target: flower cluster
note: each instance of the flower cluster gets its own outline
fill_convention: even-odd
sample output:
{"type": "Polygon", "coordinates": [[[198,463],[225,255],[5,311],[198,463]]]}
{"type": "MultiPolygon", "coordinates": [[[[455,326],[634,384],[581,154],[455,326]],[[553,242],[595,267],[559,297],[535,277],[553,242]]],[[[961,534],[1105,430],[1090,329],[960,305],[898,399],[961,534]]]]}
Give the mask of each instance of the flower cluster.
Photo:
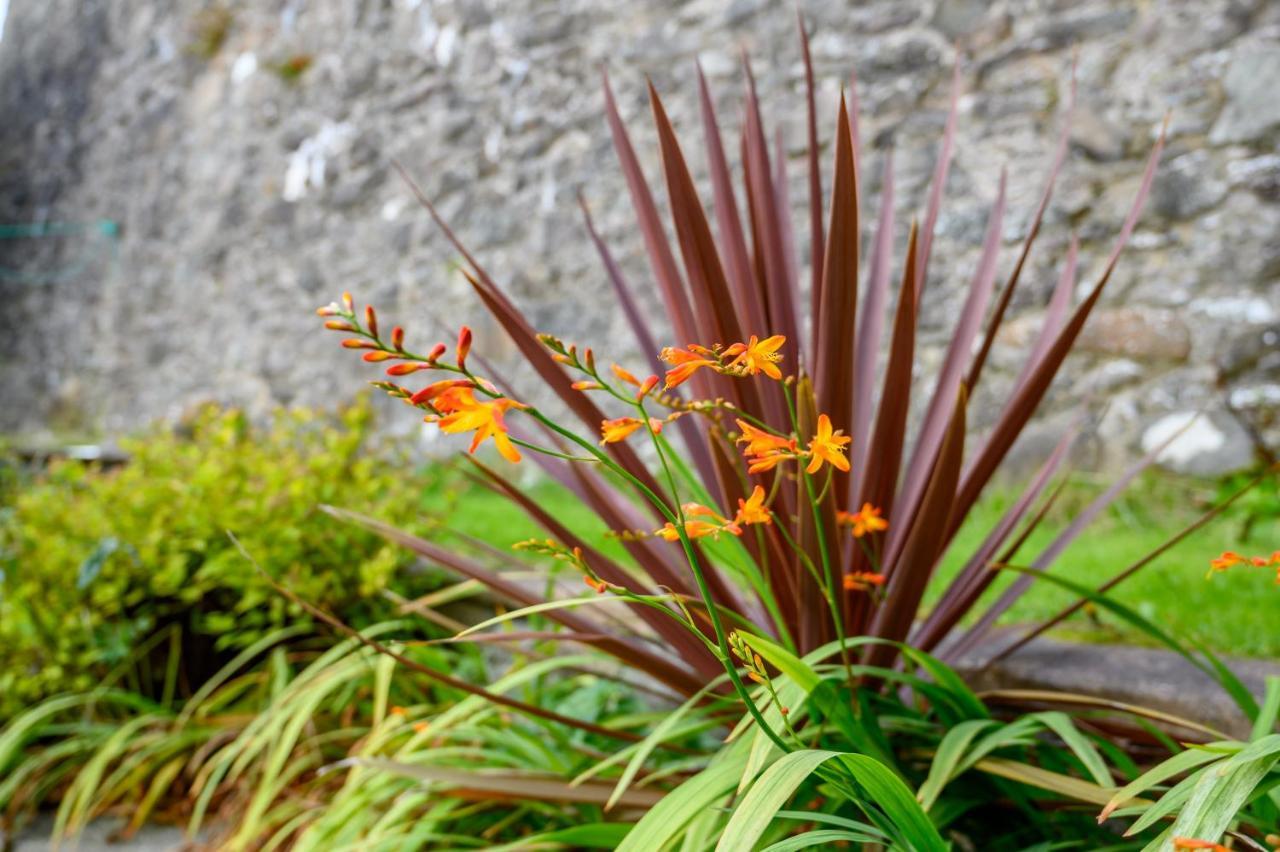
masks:
{"type": "Polygon", "coordinates": [[[1239,565],[1262,568],[1274,567],[1276,571],[1276,582],[1280,585],[1280,550],[1276,550],[1268,556],[1260,556],[1246,557],[1234,551],[1225,551],[1219,556],[1210,561],[1210,570],[1207,576],[1211,576],[1216,572],[1221,573],[1239,565]]]}
{"type": "MultiPolygon", "coordinates": [[[[819,413],[805,441],[793,431],[780,431],[718,399],[687,401],[659,390],[660,378],[655,373],[642,380],[615,362],[602,374],[591,348],[580,348],[552,335],[540,334],[538,339],[555,361],[582,377],[571,384],[579,392],[602,392],[630,410],[600,422],[600,440],[594,444],[578,443],[591,453],[571,460],[611,463],[602,447],[617,444],[637,433],[649,434],[664,452],[672,451],[661,436],[664,425],[686,414],[706,415],[718,421],[721,408],[733,409],[737,432],[727,436],[741,447],[748,475],[768,474],[786,462],[798,462],[797,476],[813,476],[829,466],[825,485],[814,487],[809,498],[820,502],[832,484],[831,473],[851,470],[846,454],[851,438],[835,427],[827,413],[819,413]],[[665,416],[651,416],[649,406],[667,408],[665,416]]],[[[474,374],[466,365],[473,341],[472,329],[463,326],[449,361],[449,347],[439,342],[425,356],[406,350],[404,330],[396,326],[384,341],[372,306],[358,313],[349,293],[339,301],[319,310],[327,328],[350,334],[342,346],[364,351],[364,360],[371,363],[391,362],[384,369],[391,380],[426,371],[448,374],[414,391],[388,380],[374,385],[420,410],[446,434],[471,433],[470,453],[490,439],[499,453],[512,463],[522,460],[517,445],[543,452],[548,451],[511,437],[504,418],[511,410],[523,410],[547,425],[551,423],[537,411],[500,393],[490,382],[474,374]]],[[[673,367],[666,373],[664,390],[678,387],[703,368],[727,376],[761,376],[781,382],[789,400],[796,382],[784,379],[779,365],[786,339],[782,334],[762,338],[752,335],[747,342],[708,347],[695,344],[662,350],[661,358],[673,367]]],[[[775,517],[769,505],[783,479],[776,478],[770,491],[757,483],[731,516],[701,503],[687,502],[668,510],[666,524],[654,531],[625,531],[616,534],[630,541],[652,535],[670,542],[744,534],[746,526],[772,526],[775,517]]],[[[572,564],[595,592],[626,591],[599,578],[586,563],[579,548],[569,549],[551,540],[532,540],[516,546],[572,564]]],[[[866,503],[856,513],[838,512],[837,523],[858,540],[888,528],[878,508],[866,503]]],[[[835,582],[847,592],[873,592],[886,584],[886,577],[875,569],[848,573],[835,582]]],[[[873,569],[878,567],[874,554],[867,550],[873,569]]]]}
{"type": "Polygon", "coordinates": [[[626,591],[623,587],[603,580],[592,570],[586,561],[581,547],[569,548],[551,539],[531,539],[513,544],[511,549],[548,557],[565,562],[583,574],[584,583],[600,596],[610,591],[622,593],[626,591]]]}
{"type": "MultiPolygon", "coordinates": [[[[734,519],[725,518],[710,508],[697,503],[687,503],[682,506],[684,517],[684,534],[691,539],[707,537],[717,538],[722,532],[737,536],[742,535],[744,526],[755,524],[769,524],[772,520],[772,514],[765,504],[766,493],[762,486],[757,485],[747,500],[739,499],[739,507],[734,519]]],[[[653,534],[668,541],[680,541],[680,531],[674,523],[669,522],[653,534]]]]}
{"type": "Polygon", "coordinates": [[[833,429],[832,423],[826,413],[818,416],[815,433],[808,443],[806,450],[800,450],[798,440],[793,436],[780,435],[738,419],[736,423],[741,433],[737,442],[746,445],[743,452],[748,461],[748,473],[753,474],[770,471],[782,462],[790,460],[808,460],[804,471],[809,474],[817,473],[825,463],[842,472],[847,472],[851,469],[845,453],[851,438],[842,434],[842,430],[833,429]]]}
{"type": "Polygon", "coordinates": [[[735,631],[728,635],[728,643],[734,655],[742,661],[750,679],[761,684],[767,684],[769,680],[768,672],[760,655],[752,650],[744,637],[739,632],[735,631]]]}
{"type": "Polygon", "coordinates": [[[719,345],[709,347],[691,344],[682,349],[669,347],[662,350],[660,357],[665,362],[674,366],[665,374],[665,387],[671,389],[687,381],[698,370],[706,368],[722,374],[734,376],[753,376],[761,373],[775,380],[782,380],[782,375],[777,363],[781,358],[780,349],[787,339],[781,335],[775,335],[762,340],[753,334],[747,343],[736,343],[723,349],[719,345]]]}
{"type": "Polygon", "coordinates": [[[439,371],[460,374],[465,378],[436,380],[416,392],[390,381],[372,383],[391,395],[427,412],[424,421],[436,423],[445,434],[474,433],[468,452],[473,452],[486,440],[491,439],[500,455],[514,463],[522,459],[508,432],[504,418],[506,411],[527,407],[502,395],[486,381],[473,375],[465,364],[472,345],[473,333],[466,325],[460,329],[452,363],[441,360],[449,350],[445,344],[439,342],[425,355],[414,354],[405,348],[403,327],[395,326],[386,342],[381,338],[376,311],[371,305],[364,308],[362,324],[349,293],[344,293],[341,300],[319,309],[316,314],[328,318],[324,324],[328,329],[357,335],[342,341],[345,349],[367,350],[362,359],[371,363],[396,361],[385,369],[388,377],[399,378],[423,371],[439,371]],[[484,398],[476,398],[477,390],[484,398]]]}

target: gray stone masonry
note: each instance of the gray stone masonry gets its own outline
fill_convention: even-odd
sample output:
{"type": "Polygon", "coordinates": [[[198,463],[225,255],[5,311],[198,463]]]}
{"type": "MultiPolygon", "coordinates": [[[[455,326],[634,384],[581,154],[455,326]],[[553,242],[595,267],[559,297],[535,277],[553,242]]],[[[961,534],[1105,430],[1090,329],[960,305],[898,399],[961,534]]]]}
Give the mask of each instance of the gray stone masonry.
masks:
{"type": "MultiPolygon", "coordinates": [[[[692,67],[700,59],[731,135],[741,119],[739,50],[750,53],[770,122],[784,133],[801,249],[805,252],[804,100],[793,4],[748,0],[279,0],[13,0],[0,48],[0,224],[48,226],[48,232],[0,231],[0,429],[33,435],[116,434],[213,398],[264,411],[273,403],[322,403],[350,395],[372,372],[318,329],[312,310],[348,288],[423,339],[471,321],[481,350],[530,379],[453,267],[457,258],[388,167],[399,157],[539,328],[627,357],[636,349],[581,224],[574,197],[581,190],[653,320],[664,324],[603,119],[598,69],[605,64],[656,190],[658,171],[644,76],[659,88],[700,178],[704,175],[692,67]]],[[[1210,413],[1187,432],[1166,460],[1170,466],[1210,474],[1248,463],[1253,435],[1280,445],[1280,3],[1263,0],[801,0],[812,34],[826,163],[838,89],[857,70],[864,146],[865,219],[873,222],[885,148],[894,146],[900,260],[908,219],[921,210],[945,115],[949,70],[960,49],[963,86],[957,148],[931,267],[918,382],[929,380],[974,266],[1001,168],[1010,170],[1009,210],[1000,270],[1007,274],[1039,192],[1065,101],[1072,50],[1078,50],[1080,95],[1068,162],[971,419],[981,431],[1021,366],[1022,347],[1033,338],[1073,231],[1082,239],[1081,282],[1095,279],[1128,207],[1163,115],[1172,110],[1168,150],[1144,218],[1077,352],[1012,461],[1030,465],[1081,398],[1100,403],[1079,462],[1103,467],[1132,457],[1202,408],[1210,413]]]]}

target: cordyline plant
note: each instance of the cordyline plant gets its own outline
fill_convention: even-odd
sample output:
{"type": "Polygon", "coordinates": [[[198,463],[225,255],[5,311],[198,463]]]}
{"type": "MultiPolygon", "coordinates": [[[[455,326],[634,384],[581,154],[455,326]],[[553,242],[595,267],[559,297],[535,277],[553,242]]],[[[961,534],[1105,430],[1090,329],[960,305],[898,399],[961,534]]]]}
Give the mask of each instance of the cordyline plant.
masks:
{"type": "MultiPolygon", "coordinates": [[[[749,67],[741,145],[742,188],[736,190],[706,81],[699,73],[701,117],[712,196],[709,217],[658,93],[649,88],[671,220],[665,223],[605,80],[606,117],[671,331],[652,327],[587,214],[586,226],[647,362],[622,366],[533,327],[405,173],[415,194],[465,260],[463,274],[528,363],[574,418],[565,422],[543,411],[471,352],[472,332],[464,326],[455,345],[412,350],[401,327],[384,331],[372,306],[359,311],[350,296],[319,311],[352,349],[387,372],[377,386],[421,411],[446,434],[471,434],[471,453],[488,440],[509,464],[531,458],[613,529],[629,559],[614,559],[569,528],[499,471],[475,460],[476,476],[540,523],[548,535],[521,548],[578,572],[595,594],[576,597],[522,585],[488,563],[340,511],[523,608],[474,629],[534,615],[558,623],[558,631],[511,631],[507,640],[577,642],[611,655],[686,702],[647,736],[621,725],[604,726],[464,683],[460,687],[543,722],[632,745],[590,772],[621,771],[612,806],[644,765],[687,736],[689,720],[733,726],[732,744],[692,767],[702,771],[659,802],[621,842],[626,849],[660,848],[683,834],[691,849],[719,835],[719,849],[743,849],[815,824],[821,830],[778,844],[778,850],[840,840],[914,849],[946,849],[940,831],[961,827],[991,811],[1022,813],[1023,839],[1049,836],[1085,802],[1092,820],[1134,763],[1104,739],[1113,767],[1054,704],[1099,709],[1080,696],[994,694],[980,702],[942,661],[977,647],[999,616],[1147,463],[1147,457],[1076,519],[992,604],[976,609],[1001,565],[1009,565],[1047,508],[1074,433],[1067,433],[928,613],[921,612],[926,585],[986,486],[1038,406],[1107,285],[1148,194],[1164,138],[1154,145],[1135,199],[1100,274],[1073,309],[1077,248],[1073,241],[1040,330],[987,435],[966,445],[967,408],[1037,236],[1068,146],[1066,121],[1050,160],[1042,193],[1008,277],[997,287],[998,252],[1005,213],[1005,179],[1000,180],[981,252],[942,364],[908,441],[918,317],[926,296],[934,234],[952,158],[959,72],[922,223],[912,224],[899,274],[894,275],[894,177],[887,156],[877,223],[869,230],[861,217],[857,112],[840,99],[829,192],[823,193],[812,68],[803,38],[806,73],[810,270],[799,265],[782,146],[770,147],[749,67]],[[984,775],[963,794],[942,800],[947,782],[970,769],[984,775]],[[992,717],[991,701],[1009,710],[1039,708],[1006,725],[992,717]],[[797,793],[807,811],[779,811],[797,793]],[[729,816],[715,806],[743,793],[729,816]]],[[[1169,740],[1129,721],[1089,719],[1090,734],[1113,733],[1135,748],[1169,740]]],[[[1184,653],[1221,677],[1257,719],[1252,697],[1209,659],[1184,653]]],[[[1192,740],[1216,735],[1184,720],[1192,740]]],[[[1194,814],[1180,840],[1197,841],[1194,814]]],[[[1155,554],[1117,576],[1114,584],[1151,561],[1155,554]]],[[[1129,815],[1151,803],[1124,801],[1129,815]]],[[[1073,587],[1085,604],[1098,593],[1073,587]]],[[[513,781],[510,796],[533,795],[513,781]]]]}

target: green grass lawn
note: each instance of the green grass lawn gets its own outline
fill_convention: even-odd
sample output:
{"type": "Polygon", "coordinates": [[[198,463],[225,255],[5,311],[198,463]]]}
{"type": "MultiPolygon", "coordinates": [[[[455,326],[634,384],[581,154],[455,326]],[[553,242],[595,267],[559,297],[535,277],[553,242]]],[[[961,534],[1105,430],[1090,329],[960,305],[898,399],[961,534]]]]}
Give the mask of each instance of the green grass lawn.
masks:
{"type": "MultiPolygon", "coordinates": [[[[1214,650],[1238,655],[1280,657],[1280,589],[1273,569],[1240,568],[1205,579],[1209,560],[1225,549],[1267,554],[1280,547],[1280,518],[1274,514],[1254,524],[1244,537],[1242,516],[1238,513],[1216,519],[1115,589],[1112,596],[1177,637],[1198,639],[1214,650]]],[[[1218,496],[1215,485],[1152,473],[1137,482],[1081,535],[1057,561],[1051,572],[1095,588],[1195,520],[1218,496]]],[[[449,517],[449,528],[501,547],[545,533],[504,498],[447,476],[440,487],[431,489],[423,508],[449,517]]],[[[993,486],[971,516],[943,561],[925,601],[934,601],[1018,494],[993,486]]],[[[543,480],[526,491],[587,541],[624,560],[622,549],[595,516],[558,485],[543,480]]],[[[1079,477],[1071,480],[1040,528],[1030,538],[1015,561],[1027,565],[1107,484],[1079,477]]],[[[1085,611],[1061,625],[1055,635],[1091,640],[1141,643],[1149,640],[1108,613],[1085,611]]],[[[1037,582],[1003,618],[1001,624],[1033,624],[1048,617],[1075,600],[1068,591],[1046,582],[1037,582]]],[[[994,584],[989,599],[1015,577],[1007,574],[994,584]]]]}

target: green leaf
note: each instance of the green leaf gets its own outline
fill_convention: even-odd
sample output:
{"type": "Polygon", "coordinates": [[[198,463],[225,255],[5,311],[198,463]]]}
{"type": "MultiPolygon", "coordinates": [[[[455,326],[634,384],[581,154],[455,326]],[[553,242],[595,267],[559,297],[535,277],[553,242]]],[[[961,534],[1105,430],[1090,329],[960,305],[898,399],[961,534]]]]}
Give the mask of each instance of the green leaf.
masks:
{"type": "Polygon", "coordinates": [[[816,688],[821,680],[808,663],[792,654],[784,648],[763,637],[743,631],[739,631],[751,647],[778,670],[789,677],[807,693],[816,688]]]}
{"type": "Polygon", "coordinates": [[[1034,714],[1036,718],[1063,740],[1081,762],[1097,784],[1103,787],[1110,787],[1114,785],[1114,780],[1099,752],[1092,742],[1075,725],[1065,713],[1054,711],[1034,714]]]}
{"type": "Polygon", "coordinates": [[[682,832],[694,818],[703,813],[734,790],[746,765],[748,740],[740,740],[719,753],[717,761],[670,792],[646,813],[617,848],[619,852],[649,852],[662,849],[682,832]]]}
{"type": "Polygon", "coordinates": [[[945,734],[938,746],[927,777],[918,794],[918,798],[926,812],[932,808],[945,785],[956,775],[961,759],[975,737],[987,729],[997,724],[994,720],[967,720],[955,726],[945,734]]]}
{"type": "Polygon", "coordinates": [[[488,848],[492,852],[512,852],[540,848],[556,848],[560,847],[616,849],[633,827],[631,823],[612,823],[598,822],[585,824],[529,836],[512,843],[488,848]]]}
{"type": "Polygon", "coordinates": [[[827,846],[838,842],[851,843],[877,843],[882,839],[874,834],[828,829],[807,832],[803,834],[785,839],[767,847],[761,852],[791,852],[795,850],[810,848],[816,846],[827,846]]]}
{"type": "Polygon", "coordinates": [[[604,808],[605,812],[611,810],[632,782],[653,750],[667,737],[672,734],[678,724],[689,711],[695,708],[709,691],[719,686],[728,675],[714,680],[674,711],[668,713],[647,737],[637,745],[635,753],[625,768],[604,808]]]}
{"type": "Polygon", "coordinates": [[[894,773],[878,762],[866,756],[821,750],[804,750],[784,755],[763,773],[736,808],[716,848],[719,852],[752,849],[782,807],[801,785],[829,761],[834,760],[835,775],[848,777],[864,789],[870,800],[882,811],[893,828],[892,833],[905,847],[923,852],[946,850],[946,846],[909,789],[894,773]]]}
{"type": "Polygon", "coordinates": [[[1209,767],[1203,772],[1186,804],[1180,811],[1173,828],[1174,835],[1217,841],[1236,818],[1254,790],[1280,759],[1280,735],[1272,734],[1258,740],[1216,766],[1209,767]]]}
{"type": "Polygon", "coordinates": [[[1252,742],[1274,732],[1278,716],[1280,716],[1280,676],[1267,676],[1263,705],[1255,719],[1250,739],[1252,742]]]}
{"type": "Polygon", "coordinates": [[[1119,789],[1107,803],[1099,817],[1100,821],[1105,819],[1124,802],[1145,792],[1168,779],[1223,757],[1223,749],[1231,749],[1235,752],[1240,748],[1239,744],[1226,741],[1220,741],[1201,747],[1197,747],[1178,753],[1145,772],[1129,783],[1119,789]]]}

